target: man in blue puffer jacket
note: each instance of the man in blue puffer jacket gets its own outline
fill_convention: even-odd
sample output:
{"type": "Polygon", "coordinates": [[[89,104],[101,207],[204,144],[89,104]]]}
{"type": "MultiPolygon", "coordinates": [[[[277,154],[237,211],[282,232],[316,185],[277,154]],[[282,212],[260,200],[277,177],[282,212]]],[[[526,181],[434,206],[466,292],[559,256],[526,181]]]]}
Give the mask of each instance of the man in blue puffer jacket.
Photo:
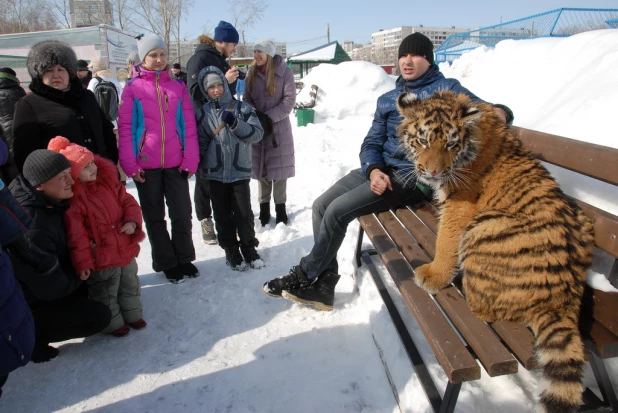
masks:
{"type": "MultiPolygon", "coordinates": [[[[379,97],[372,125],[362,145],[360,154],[361,166],[341,179],[313,202],[313,230],[315,243],[310,253],[301,259],[299,264],[291,269],[288,275],[266,282],[263,286],[263,292],[274,297],[282,297],[326,311],[332,310],[335,286],[339,280],[337,259],[337,252],[344,239],[348,224],[360,216],[387,210],[392,207],[413,202],[429,195],[429,189],[415,180],[407,178],[414,166],[405,157],[399,146],[396,130],[402,120],[396,107],[396,99],[401,93],[412,92],[424,100],[439,90],[450,90],[468,95],[473,101],[483,101],[463,87],[457,80],[445,78],[433,61],[433,43],[421,33],[414,33],[403,40],[399,48],[399,69],[401,74],[396,81],[396,88],[379,97]]],[[[514,117],[509,108],[503,105],[494,105],[495,112],[509,125],[514,117]]]]}

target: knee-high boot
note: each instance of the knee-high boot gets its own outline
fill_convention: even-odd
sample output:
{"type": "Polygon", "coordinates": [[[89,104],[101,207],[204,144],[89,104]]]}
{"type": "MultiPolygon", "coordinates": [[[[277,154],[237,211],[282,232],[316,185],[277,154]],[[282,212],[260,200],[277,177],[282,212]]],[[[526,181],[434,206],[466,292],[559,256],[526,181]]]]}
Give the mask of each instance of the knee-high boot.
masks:
{"type": "Polygon", "coordinates": [[[276,224],[283,222],[286,226],[288,223],[288,217],[286,211],[285,203],[281,203],[283,204],[275,204],[276,218],[276,224]]]}
{"type": "Polygon", "coordinates": [[[268,202],[266,203],[260,203],[260,208],[259,219],[261,223],[262,227],[264,227],[269,221],[271,217],[270,212],[270,203],[268,202]]]}

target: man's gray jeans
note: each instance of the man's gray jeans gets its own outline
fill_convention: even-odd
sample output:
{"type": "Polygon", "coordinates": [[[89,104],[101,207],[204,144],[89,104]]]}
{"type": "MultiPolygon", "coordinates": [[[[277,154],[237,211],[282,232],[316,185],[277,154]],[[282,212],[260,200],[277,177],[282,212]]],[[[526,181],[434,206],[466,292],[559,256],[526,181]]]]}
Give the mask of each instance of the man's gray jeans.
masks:
{"type": "Polygon", "coordinates": [[[336,258],[338,250],[344,240],[348,224],[362,215],[385,211],[391,208],[425,198],[424,193],[417,187],[414,178],[404,184],[404,178],[397,172],[389,172],[393,191],[387,189],[380,197],[370,190],[370,183],[361,169],[355,169],[342,178],[316,199],[313,204],[313,222],[314,246],[309,254],[301,259],[300,266],[309,279],[314,279],[327,271],[338,272],[338,266],[336,258]]]}

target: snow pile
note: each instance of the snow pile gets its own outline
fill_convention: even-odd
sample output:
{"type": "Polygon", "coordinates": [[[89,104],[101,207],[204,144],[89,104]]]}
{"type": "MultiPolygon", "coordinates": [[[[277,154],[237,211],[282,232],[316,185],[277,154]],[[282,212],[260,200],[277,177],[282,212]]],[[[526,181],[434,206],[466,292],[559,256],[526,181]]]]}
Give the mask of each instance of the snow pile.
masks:
{"type": "Polygon", "coordinates": [[[317,104],[315,108],[316,122],[327,121],[333,119],[344,119],[350,116],[361,116],[366,115],[373,116],[375,111],[377,98],[381,95],[394,88],[394,80],[380,67],[368,62],[351,61],[341,63],[337,65],[327,64],[322,64],[312,69],[310,73],[301,80],[305,86],[297,97],[297,102],[309,102],[310,87],[314,84],[318,86],[319,90],[317,94],[317,104]]]}
{"type": "Polygon", "coordinates": [[[484,100],[506,104],[515,112],[515,125],[558,135],[617,148],[616,129],[609,121],[615,117],[618,95],[618,30],[609,29],[587,32],[565,38],[544,38],[529,40],[508,40],[500,42],[494,50],[481,47],[464,54],[450,66],[441,63],[440,70],[448,77],[457,78],[468,88],[484,100]]]}

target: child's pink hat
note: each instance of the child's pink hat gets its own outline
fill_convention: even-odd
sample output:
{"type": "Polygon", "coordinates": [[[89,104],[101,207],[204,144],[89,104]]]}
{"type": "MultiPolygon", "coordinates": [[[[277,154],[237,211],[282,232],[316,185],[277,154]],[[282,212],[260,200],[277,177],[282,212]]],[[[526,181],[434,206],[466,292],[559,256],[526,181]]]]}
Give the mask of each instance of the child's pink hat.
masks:
{"type": "Polygon", "coordinates": [[[60,136],[51,139],[48,145],[48,149],[59,153],[65,156],[71,164],[71,176],[75,181],[79,174],[88,163],[94,160],[94,156],[92,152],[85,147],[72,143],[67,138],[60,136]]]}

